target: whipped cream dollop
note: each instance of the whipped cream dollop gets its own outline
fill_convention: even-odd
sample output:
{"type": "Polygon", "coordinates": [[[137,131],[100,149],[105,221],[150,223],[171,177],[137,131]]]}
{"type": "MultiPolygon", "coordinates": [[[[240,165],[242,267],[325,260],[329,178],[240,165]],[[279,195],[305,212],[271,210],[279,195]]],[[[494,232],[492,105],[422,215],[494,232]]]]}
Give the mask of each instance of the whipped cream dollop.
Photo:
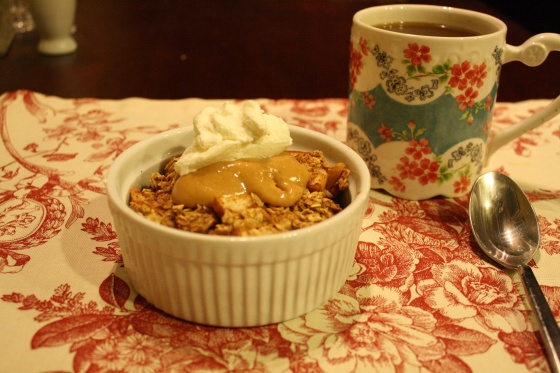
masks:
{"type": "Polygon", "coordinates": [[[257,102],[249,100],[238,105],[228,102],[219,108],[206,108],[196,115],[193,122],[195,135],[192,145],[186,148],[180,158],[175,164],[175,171],[181,176],[192,172],[220,161],[234,161],[239,159],[252,158],[262,159],[280,154],[286,150],[292,143],[288,125],[280,118],[264,112],[257,102]]]}

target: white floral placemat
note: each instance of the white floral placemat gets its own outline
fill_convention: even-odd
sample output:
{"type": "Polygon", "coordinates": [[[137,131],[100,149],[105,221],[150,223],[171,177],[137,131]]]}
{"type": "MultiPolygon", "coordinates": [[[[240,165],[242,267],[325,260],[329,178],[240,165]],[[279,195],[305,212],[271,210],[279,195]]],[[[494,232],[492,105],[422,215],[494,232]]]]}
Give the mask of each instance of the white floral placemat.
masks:
{"type": "MultiPolygon", "coordinates": [[[[150,306],[130,287],[106,202],[103,180],[110,163],[127,147],[157,132],[191,124],[193,116],[206,106],[220,106],[223,100],[190,99],[167,101],[132,98],[123,100],[63,99],[23,90],[0,95],[0,313],[0,372],[173,372],[177,371],[348,372],[482,372],[491,366],[494,372],[543,372],[548,370],[531,321],[532,315],[519,279],[513,272],[494,267],[483,255],[470,234],[467,211],[468,197],[411,202],[394,198],[372,190],[353,270],[342,290],[321,308],[284,323],[249,329],[221,329],[188,323],[169,316],[150,306]]],[[[560,313],[560,118],[556,118],[500,149],[490,160],[487,169],[504,172],[518,182],[533,202],[541,225],[541,249],[531,264],[558,322],[560,313]]],[[[257,100],[264,109],[291,124],[318,130],[344,142],[346,135],[346,99],[295,100],[257,100]]],[[[502,129],[543,107],[549,100],[534,100],[517,103],[497,103],[493,126],[502,129]]]]}

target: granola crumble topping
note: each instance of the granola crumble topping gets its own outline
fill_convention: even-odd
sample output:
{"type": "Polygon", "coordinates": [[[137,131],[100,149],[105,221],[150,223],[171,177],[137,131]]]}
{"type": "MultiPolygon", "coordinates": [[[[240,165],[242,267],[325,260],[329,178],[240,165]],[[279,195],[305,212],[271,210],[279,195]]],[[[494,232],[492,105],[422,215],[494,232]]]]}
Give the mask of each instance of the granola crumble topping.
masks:
{"type": "Polygon", "coordinates": [[[259,197],[252,193],[248,194],[216,198],[212,208],[201,206],[194,208],[188,208],[182,205],[174,205],[171,199],[173,186],[179,176],[173,168],[178,157],[172,158],[164,168],[163,173],[152,173],[150,186],[141,189],[131,188],[129,206],[135,211],[150,220],[163,225],[191,232],[219,235],[236,236],[255,236],[289,231],[305,227],[327,219],[343,209],[335,200],[339,193],[348,188],[349,171],[342,162],[332,166],[327,163],[321,151],[316,150],[312,152],[289,151],[302,164],[306,166],[311,176],[303,195],[293,206],[287,207],[269,206],[261,201],[259,197]]]}

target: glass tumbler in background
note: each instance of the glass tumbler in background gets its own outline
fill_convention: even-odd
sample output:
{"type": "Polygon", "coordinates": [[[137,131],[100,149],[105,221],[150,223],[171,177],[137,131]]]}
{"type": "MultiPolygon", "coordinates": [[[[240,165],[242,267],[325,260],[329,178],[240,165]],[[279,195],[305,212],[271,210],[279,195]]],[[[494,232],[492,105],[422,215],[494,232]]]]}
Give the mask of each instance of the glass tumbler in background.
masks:
{"type": "Polygon", "coordinates": [[[9,0],[9,9],[13,19],[13,28],[16,33],[23,33],[28,32],[34,29],[34,23],[32,15],[29,11],[27,2],[24,0],[9,0]]]}

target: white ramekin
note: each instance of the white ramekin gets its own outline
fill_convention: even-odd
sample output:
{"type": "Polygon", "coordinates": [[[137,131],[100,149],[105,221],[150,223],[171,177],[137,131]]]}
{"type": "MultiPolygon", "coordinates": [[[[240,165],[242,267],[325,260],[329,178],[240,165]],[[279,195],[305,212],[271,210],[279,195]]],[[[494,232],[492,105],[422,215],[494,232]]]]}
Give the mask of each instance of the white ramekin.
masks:
{"type": "Polygon", "coordinates": [[[151,173],[160,170],[171,156],[180,154],[187,145],[191,144],[194,135],[192,127],[176,129],[161,133],[136,144],[121,154],[110,167],[106,180],[107,194],[126,269],[133,286],[146,300],[165,312],[188,321],[209,325],[229,327],[244,327],[262,325],[284,321],[301,315],[321,305],[340,290],[346,279],[353,262],[370,188],[370,176],[366,165],[357,154],[341,142],[311,130],[289,126],[294,144],[290,149],[308,151],[320,149],[330,163],[344,162],[351,172],[347,206],[335,216],[315,225],[291,232],[255,237],[225,237],[186,232],[156,224],[134,212],[128,205],[130,187],[148,186],[151,173]]]}

